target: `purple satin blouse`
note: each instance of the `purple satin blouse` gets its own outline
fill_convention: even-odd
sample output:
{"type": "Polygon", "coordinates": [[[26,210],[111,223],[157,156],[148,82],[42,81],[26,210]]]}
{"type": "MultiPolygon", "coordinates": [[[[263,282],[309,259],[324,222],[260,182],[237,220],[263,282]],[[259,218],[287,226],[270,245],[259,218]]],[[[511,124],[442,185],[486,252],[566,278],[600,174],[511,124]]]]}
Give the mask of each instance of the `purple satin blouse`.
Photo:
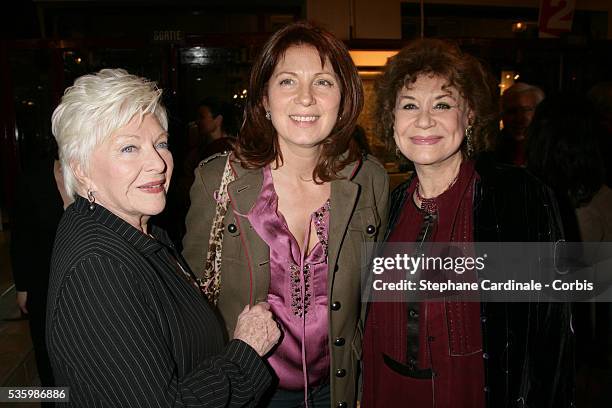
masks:
{"type": "Polygon", "coordinates": [[[274,189],[270,166],[266,166],[263,170],[264,179],[262,189],[255,204],[247,216],[254,229],[270,248],[270,286],[267,300],[275,317],[282,325],[283,336],[280,343],[268,360],[279,378],[279,388],[297,390],[319,385],[329,377],[327,272],[327,251],[329,216],[329,200],[319,209],[312,214],[305,239],[310,237],[311,225],[315,226],[319,241],[308,254],[302,253],[297,241],[289,229],[283,215],[278,212],[278,197],[274,189]]]}

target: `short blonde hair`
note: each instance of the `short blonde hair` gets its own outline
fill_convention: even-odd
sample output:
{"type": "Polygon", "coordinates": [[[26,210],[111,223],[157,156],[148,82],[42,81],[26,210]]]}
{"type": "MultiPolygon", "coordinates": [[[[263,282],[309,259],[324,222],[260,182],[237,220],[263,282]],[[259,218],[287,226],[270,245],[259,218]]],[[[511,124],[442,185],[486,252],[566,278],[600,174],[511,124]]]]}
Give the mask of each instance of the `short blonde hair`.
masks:
{"type": "Polygon", "coordinates": [[[122,69],[103,69],[96,73],[82,76],[76,79],[73,85],[66,89],[59,105],[52,114],[52,131],[57,141],[66,191],[72,197],[76,194],[77,180],[70,164],[75,163],[80,165],[87,172],[89,158],[95,147],[101,143],[118,129],[126,125],[138,114],[141,121],[144,115],[150,113],[156,116],[161,126],[167,131],[167,113],[160,100],[162,92],[153,81],[129,73],[122,69]]]}

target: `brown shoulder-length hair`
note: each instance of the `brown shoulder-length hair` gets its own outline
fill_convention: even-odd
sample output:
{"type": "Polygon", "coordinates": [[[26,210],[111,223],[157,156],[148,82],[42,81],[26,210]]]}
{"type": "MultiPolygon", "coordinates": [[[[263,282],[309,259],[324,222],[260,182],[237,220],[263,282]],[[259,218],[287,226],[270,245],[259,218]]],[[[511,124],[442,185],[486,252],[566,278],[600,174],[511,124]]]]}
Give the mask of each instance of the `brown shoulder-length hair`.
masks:
{"type": "Polygon", "coordinates": [[[245,120],[234,147],[236,157],[244,167],[254,169],[263,167],[273,161],[281,164],[283,159],[278,142],[277,134],[271,122],[265,118],[266,113],[263,103],[273,71],[288,49],[294,46],[307,45],[314,47],[318,51],[322,65],[329,61],[339,81],[341,96],[341,102],[337,121],[329,136],[321,142],[321,155],[313,173],[313,181],[324,182],[339,178],[338,173],[348,164],[358,159],[360,155],[358,144],[351,137],[358,117],[362,109],[364,100],[362,83],[355,66],[344,44],[330,33],[308,22],[296,22],[286,26],[271,36],[252,67],[248,91],[248,97],[245,110],[245,120]]]}
{"type": "MultiPolygon", "coordinates": [[[[390,149],[396,146],[393,138],[394,130],[394,113],[398,93],[404,86],[409,87],[421,75],[430,75],[439,76],[447,80],[447,86],[455,87],[467,103],[474,115],[471,125],[473,126],[473,141],[474,153],[486,149],[494,133],[498,115],[497,86],[491,73],[481,62],[471,55],[462,52],[457,45],[446,41],[434,39],[423,39],[412,42],[390,59],[376,85],[376,104],[374,112],[377,133],[390,149]]],[[[465,139],[461,149],[466,154],[465,139]]]]}

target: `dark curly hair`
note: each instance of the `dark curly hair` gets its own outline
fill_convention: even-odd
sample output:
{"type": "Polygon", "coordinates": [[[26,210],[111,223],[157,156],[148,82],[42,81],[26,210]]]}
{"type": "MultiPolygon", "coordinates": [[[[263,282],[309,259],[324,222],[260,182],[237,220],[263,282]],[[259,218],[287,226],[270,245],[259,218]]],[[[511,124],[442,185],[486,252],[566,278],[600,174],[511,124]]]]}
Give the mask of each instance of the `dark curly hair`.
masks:
{"type": "Polygon", "coordinates": [[[566,93],[547,98],[538,106],[528,131],[527,152],[527,168],[559,194],[567,195],[573,207],[577,208],[591,201],[605,181],[605,168],[602,145],[606,133],[595,116],[597,106],[590,103],[582,94],[566,93]]]}
{"type": "MultiPolygon", "coordinates": [[[[475,152],[484,150],[496,131],[496,120],[498,116],[498,99],[496,93],[497,87],[496,82],[488,69],[474,57],[461,51],[457,45],[446,41],[434,39],[423,39],[412,42],[390,59],[376,85],[376,106],[374,112],[377,133],[390,149],[396,146],[393,137],[395,120],[394,113],[398,92],[405,86],[409,86],[415,82],[420,75],[434,75],[447,79],[447,86],[455,87],[459,93],[463,97],[474,114],[473,127],[473,145],[475,152]]],[[[465,155],[465,142],[462,146],[465,155]]]]}
{"type": "Polygon", "coordinates": [[[279,148],[277,134],[271,122],[265,118],[266,111],[263,105],[264,96],[267,92],[268,82],[277,64],[284,56],[287,50],[293,46],[308,45],[313,47],[318,51],[322,64],[328,59],[338,78],[341,94],[339,117],[330,135],[321,142],[322,148],[320,158],[313,172],[313,179],[317,182],[326,182],[338,178],[338,172],[348,164],[357,160],[360,156],[359,147],[351,136],[364,103],[363,89],[361,80],[345,45],[330,33],[307,22],[297,22],[288,25],[275,33],[264,46],[251,71],[245,115],[245,121],[235,145],[235,155],[244,168],[260,168],[274,161],[282,163],[282,154],[279,148]]]}

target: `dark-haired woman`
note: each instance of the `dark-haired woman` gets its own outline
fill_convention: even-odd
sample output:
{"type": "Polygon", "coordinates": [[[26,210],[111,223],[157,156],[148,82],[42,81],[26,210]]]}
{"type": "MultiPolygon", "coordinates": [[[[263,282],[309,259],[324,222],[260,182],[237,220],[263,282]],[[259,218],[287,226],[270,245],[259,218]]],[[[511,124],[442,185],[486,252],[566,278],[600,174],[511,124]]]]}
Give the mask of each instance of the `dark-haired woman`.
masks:
{"type": "Polygon", "coordinates": [[[343,43],[328,33],[307,23],[294,23],[274,34],[264,47],[252,70],[246,110],[246,121],[238,136],[234,154],[217,156],[200,164],[191,193],[191,206],[187,219],[187,233],[184,240],[184,255],[196,273],[200,273],[230,332],[243,301],[251,303],[266,299],[283,330],[283,339],[268,359],[278,378],[278,387],[268,406],[283,407],[310,406],[351,407],[355,405],[358,361],[361,344],[360,272],[362,243],[379,239],[384,224],[388,192],[388,179],[383,167],[376,161],[361,154],[351,135],[363,104],[362,85],[356,69],[343,43]],[[222,238],[210,231],[216,213],[223,212],[221,203],[228,205],[223,220],[222,238]],[[206,255],[210,248],[222,253],[220,268],[211,267],[206,255]],[[221,186],[223,178],[227,183],[227,195],[221,186]]]}
{"type": "MultiPolygon", "coordinates": [[[[414,163],[415,175],[391,194],[387,242],[504,242],[555,241],[562,237],[554,200],[544,186],[522,169],[501,166],[486,160],[472,160],[473,153],[495,123],[495,84],[483,66],[473,57],[461,52],[458,47],[440,40],[420,40],[412,43],[389,61],[378,85],[376,113],[381,135],[402,154],[414,163]]],[[[466,302],[448,298],[440,301],[371,303],[364,338],[364,386],[362,406],[367,408],[396,406],[460,408],[495,407],[570,407],[573,400],[570,313],[567,304],[517,303],[513,304],[466,302]]]]}
{"type": "MultiPolygon", "coordinates": [[[[607,135],[606,131],[600,124],[596,114],[597,108],[581,94],[568,93],[552,96],[538,106],[529,130],[527,149],[528,169],[553,189],[558,201],[566,235],[567,241],[612,242],[612,190],[605,184],[604,139],[607,135]]],[[[578,369],[587,373],[603,363],[611,364],[605,360],[610,341],[610,326],[609,321],[610,303],[574,303],[576,338],[577,342],[576,353],[578,369]]],[[[578,398],[589,406],[596,401],[609,399],[612,391],[608,388],[597,391],[582,389],[583,398],[578,398]]],[[[593,257],[596,246],[585,244],[586,257],[593,257]]],[[[607,287],[610,283],[602,283],[601,287],[607,287]]]]}
{"type": "Polygon", "coordinates": [[[561,206],[567,238],[572,241],[587,241],[591,242],[612,241],[612,190],[604,184],[606,174],[603,153],[605,130],[597,121],[594,106],[583,96],[575,94],[562,94],[546,100],[538,107],[529,131],[528,154],[528,169],[554,190],[561,206]],[[574,235],[568,237],[568,230],[574,235]]]}

